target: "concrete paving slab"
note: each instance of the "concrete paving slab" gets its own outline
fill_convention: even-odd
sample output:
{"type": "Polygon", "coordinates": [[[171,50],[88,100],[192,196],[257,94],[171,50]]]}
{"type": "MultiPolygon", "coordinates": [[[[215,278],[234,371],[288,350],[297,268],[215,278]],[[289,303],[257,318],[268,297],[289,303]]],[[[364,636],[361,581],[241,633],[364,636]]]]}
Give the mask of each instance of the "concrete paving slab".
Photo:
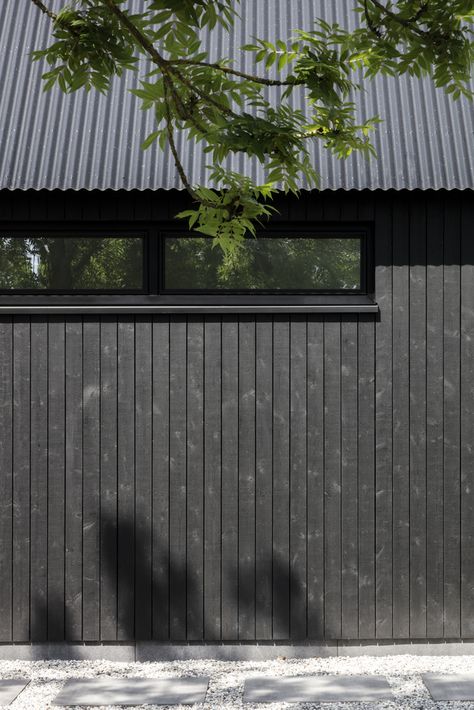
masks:
{"type": "Polygon", "coordinates": [[[0,706],[6,706],[13,702],[22,690],[27,686],[30,681],[27,679],[0,679],[0,706]]]}
{"type": "Polygon", "coordinates": [[[343,702],[360,701],[365,702],[393,699],[393,695],[387,680],[381,676],[365,676],[322,675],[318,676],[306,676],[282,678],[276,678],[262,677],[250,679],[245,682],[243,701],[257,703],[276,703],[343,702]]]}
{"type": "Polygon", "coordinates": [[[183,678],[151,679],[143,678],[101,678],[70,680],[66,682],[63,688],[53,701],[52,705],[69,706],[83,706],[124,705],[128,706],[152,704],[158,705],[189,704],[204,702],[209,681],[208,677],[185,677],[183,678]]]}
{"type": "Polygon", "coordinates": [[[429,673],[427,674],[422,674],[422,679],[430,694],[433,700],[438,701],[474,701],[474,673],[464,674],[441,674],[429,673]]]}

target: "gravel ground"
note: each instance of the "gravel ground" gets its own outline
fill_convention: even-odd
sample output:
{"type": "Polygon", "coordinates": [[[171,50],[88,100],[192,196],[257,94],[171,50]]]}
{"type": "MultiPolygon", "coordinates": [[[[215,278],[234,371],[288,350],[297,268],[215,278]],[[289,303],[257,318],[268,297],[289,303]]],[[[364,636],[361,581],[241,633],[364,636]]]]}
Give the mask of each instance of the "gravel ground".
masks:
{"type": "MultiPolygon", "coordinates": [[[[206,710],[244,708],[248,710],[276,710],[282,708],[295,708],[334,710],[362,710],[366,708],[374,709],[373,703],[290,704],[243,704],[241,699],[244,680],[255,675],[282,676],[292,676],[314,674],[370,674],[386,676],[395,694],[395,701],[376,703],[378,709],[404,708],[408,710],[442,708],[453,710],[474,708],[474,702],[432,702],[419,674],[426,672],[460,673],[474,671],[474,656],[436,657],[402,655],[398,656],[342,658],[282,659],[263,662],[229,662],[202,660],[143,663],[125,663],[106,661],[0,661],[0,678],[27,677],[32,681],[10,706],[11,710],[41,710],[52,707],[51,702],[61,687],[64,680],[71,678],[89,678],[98,676],[121,677],[159,677],[205,675],[211,677],[205,704],[193,705],[193,710],[206,710]]],[[[154,708],[163,710],[164,706],[149,706],[139,706],[147,710],[154,708]]],[[[189,706],[168,706],[175,710],[189,708],[189,706]]],[[[104,706],[115,710],[116,706],[104,706]]]]}

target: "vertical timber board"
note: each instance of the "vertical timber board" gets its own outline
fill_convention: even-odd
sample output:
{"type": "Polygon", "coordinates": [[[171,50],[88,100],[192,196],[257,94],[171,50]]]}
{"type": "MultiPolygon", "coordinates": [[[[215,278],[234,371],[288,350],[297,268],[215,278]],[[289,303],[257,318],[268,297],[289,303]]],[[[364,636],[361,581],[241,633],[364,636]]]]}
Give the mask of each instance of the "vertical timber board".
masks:
{"type": "Polygon", "coordinates": [[[273,351],[273,593],[273,640],[289,639],[290,630],[290,578],[289,574],[290,558],[290,516],[289,485],[290,473],[289,469],[290,453],[289,429],[290,391],[290,335],[289,320],[287,316],[274,316],[273,351]]]}
{"type": "Polygon", "coordinates": [[[152,324],[148,316],[137,317],[135,327],[135,516],[135,639],[140,640],[150,640],[152,636],[152,399],[153,393],[152,384],[152,324]]]}
{"type": "Polygon", "coordinates": [[[376,461],[375,469],[376,537],[375,543],[376,555],[376,638],[392,638],[392,626],[392,233],[391,204],[386,196],[380,196],[377,202],[375,212],[375,291],[380,313],[379,320],[376,325],[376,413],[376,437],[375,441],[376,461]]]}
{"type": "Polygon", "coordinates": [[[410,634],[411,638],[424,638],[426,634],[426,221],[424,197],[420,196],[412,203],[410,217],[410,363],[409,371],[410,380],[410,634]]]}
{"type": "Polygon", "coordinates": [[[427,446],[426,453],[427,485],[426,492],[427,508],[426,531],[427,555],[427,638],[443,638],[443,431],[443,216],[443,204],[438,197],[429,197],[427,212],[427,337],[426,346],[427,360],[426,364],[427,400],[427,446]]]}
{"type": "Polygon", "coordinates": [[[102,221],[112,221],[117,219],[117,206],[119,201],[116,198],[116,194],[114,190],[107,190],[101,192],[100,196],[99,211],[99,219],[102,221]]]}
{"type": "MultiPolygon", "coordinates": [[[[308,630],[307,585],[307,410],[307,315],[292,315],[290,319],[290,398],[289,431],[290,460],[289,465],[290,525],[290,564],[289,568],[290,582],[290,632],[289,637],[293,642],[306,640],[308,630]]],[[[307,220],[307,201],[291,196],[289,202],[289,222],[302,223],[307,220]]]]}
{"type": "Polygon", "coordinates": [[[222,570],[221,547],[222,524],[221,511],[221,500],[223,494],[221,476],[221,462],[222,444],[221,440],[222,424],[221,416],[222,370],[221,354],[222,350],[221,332],[221,318],[217,316],[207,316],[204,326],[204,495],[204,623],[204,639],[217,642],[221,637],[221,578],[222,570]]]}
{"type": "Polygon", "coordinates": [[[30,543],[31,536],[30,525],[30,319],[26,317],[16,318],[13,324],[13,496],[13,538],[12,561],[13,589],[13,641],[28,641],[30,637],[30,543]]]}
{"type": "Polygon", "coordinates": [[[117,569],[118,565],[117,554],[117,503],[118,499],[117,482],[117,452],[118,442],[117,419],[117,361],[118,357],[117,338],[118,333],[117,320],[110,316],[102,316],[101,323],[100,356],[100,494],[100,641],[117,641],[117,569]]]}
{"type": "MultiPolygon", "coordinates": [[[[1,195],[0,204],[0,220],[5,221],[9,221],[12,219],[13,211],[13,192],[9,190],[2,190],[0,194],[1,195]]],[[[44,211],[44,200],[41,200],[41,206],[44,211]]],[[[29,210],[31,209],[31,202],[28,206],[29,210]]],[[[39,200],[35,203],[38,204],[39,200]]],[[[39,193],[35,193],[36,196],[39,193]]]]}
{"type": "MultiPolygon", "coordinates": [[[[31,447],[30,451],[31,467],[31,598],[30,602],[31,634],[31,641],[45,641],[47,637],[47,504],[47,466],[48,447],[47,434],[47,398],[48,376],[47,355],[48,331],[47,320],[41,318],[32,318],[31,325],[31,447]]],[[[0,344],[0,350],[3,359],[6,353],[0,344]]],[[[6,473],[4,467],[0,465],[3,477],[6,473]]],[[[6,584],[6,578],[2,575],[2,579],[6,584]]]]}
{"type": "Polygon", "coordinates": [[[256,326],[256,581],[256,638],[260,640],[272,640],[272,453],[273,437],[272,426],[273,412],[272,408],[273,334],[272,315],[258,318],[256,326]]]}
{"type": "Polygon", "coordinates": [[[307,429],[307,421],[306,378],[307,374],[306,320],[305,316],[292,316],[290,322],[290,526],[290,639],[302,641],[307,638],[307,558],[307,451],[306,447],[307,429]]]}
{"type": "Polygon", "coordinates": [[[186,421],[187,417],[186,404],[187,399],[186,392],[187,338],[187,322],[185,317],[175,317],[170,323],[170,392],[170,490],[169,502],[170,528],[169,538],[170,560],[170,579],[169,583],[170,605],[170,635],[173,640],[179,641],[186,640],[186,534],[187,530],[186,509],[186,421]]]}
{"type": "Polygon", "coordinates": [[[323,321],[321,317],[308,315],[307,330],[307,482],[307,541],[308,567],[307,572],[308,640],[320,640],[324,638],[324,368],[323,321]]]}
{"type": "Polygon", "coordinates": [[[84,641],[98,641],[100,637],[100,470],[100,445],[101,431],[97,424],[100,420],[100,366],[101,322],[95,317],[85,317],[83,324],[83,521],[83,563],[83,578],[82,583],[83,593],[82,620],[84,641]]]}
{"type": "Polygon", "coordinates": [[[468,638],[474,637],[474,246],[473,239],[474,209],[471,195],[463,197],[461,223],[461,357],[461,636],[468,638]]]}
{"type": "MultiPolygon", "coordinates": [[[[64,205],[64,212],[66,219],[74,221],[80,221],[83,219],[82,200],[82,193],[71,190],[64,193],[62,197],[64,205]]],[[[37,209],[45,209],[39,203],[37,209]]],[[[43,201],[40,196],[41,203],[45,202],[43,201]]]]}
{"type": "Polygon", "coordinates": [[[393,526],[393,638],[406,639],[410,637],[410,445],[409,419],[410,415],[409,387],[410,297],[410,255],[409,250],[410,228],[410,203],[408,198],[394,200],[393,206],[393,379],[392,383],[393,389],[393,526]]]}
{"type": "Polygon", "coordinates": [[[222,408],[221,412],[222,426],[222,580],[222,641],[238,640],[238,576],[239,572],[238,523],[238,461],[239,451],[238,428],[238,322],[234,316],[223,316],[222,329],[222,408]]]}
{"type": "Polygon", "coordinates": [[[256,590],[255,567],[255,407],[255,320],[253,316],[239,316],[239,323],[239,520],[239,640],[255,640],[255,594],[256,590]]]}
{"type": "Polygon", "coordinates": [[[135,325],[133,317],[122,317],[118,323],[117,366],[117,434],[118,438],[117,461],[118,498],[117,503],[117,565],[118,585],[117,640],[130,640],[134,638],[135,632],[135,509],[134,501],[135,489],[135,390],[135,325]]]}
{"type": "Polygon", "coordinates": [[[153,509],[153,568],[152,572],[153,608],[153,640],[164,641],[169,640],[169,497],[170,493],[169,468],[169,448],[170,440],[169,419],[170,355],[169,351],[170,339],[170,323],[168,317],[156,317],[153,322],[153,366],[152,383],[153,405],[153,493],[152,497],[153,509]]]}
{"type": "Polygon", "coordinates": [[[326,316],[324,325],[324,441],[325,477],[324,497],[325,545],[325,638],[330,639],[341,638],[342,613],[341,583],[342,579],[341,532],[341,366],[341,317],[336,315],[326,316]]]}
{"type": "Polygon", "coordinates": [[[358,329],[357,316],[348,314],[343,317],[341,325],[341,453],[342,525],[342,637],[346,639],[358,639],[358,608],[359,604],[358,595],[359,580],[358,565],[359,552],[358,547],[358,329]]]}
{"type": "Polygon", "coordinates": [[[204,385],[204,324],[201,316],[189,316],[187,335],[187,478],[186,482],[187,500],[187,564],[186,575],[187,597],[187,641],[203,640],[204,630],[203,608],[204,560],[204,541],[203,520],[204,516],[203,431],[204,385]]]}
{"type": "Polygon", "coordinates": [[[60,317],[50,317],[48,325],[48,370],[50,374],[48,382],[48,641],[64,641],[65,571],[64,565],[65,551],[65,510],[64,506],[65,494],[65,481],[64,477],[65,465],[65,433],[64,429],[65,413],[65,321],[60,317]]]}
{"type": "Polygon", "coordinates": [[[460,210],[459,196],[445,200],[444,255],[444,406],[444,625],[444,637],[457,639],[460,635],[460,565],[461,561],[460,518],[460,322],[460,210]]]}
{"type": "Polygon", "coordinates": [[[65,633],[66,641],[77,641],[82,639],[82,494],[82,472],[83,468],[82,453],[83,436],[82,425],[83,388],[82,377],[83,373],[82,352],[83,325],[81,316],[72,316],[67,319],[65,327],[66,376],[65,391],[65,434],[66,438],[65,455],[65,633]]]}
{"type": "Polygon", "coordinates": [[[359,559],[359,586],[358,595],[359,639],[375,639],[375,464],[375,326],[373,316],[363,314],[359,316],[358,335],[359,369],[358,374],[358,418],[359,422],[358,445],[358,491],[359,525],[358,537],[359,559]]]}
{"type": "Polygon", "coordinates": [[[12,390],[13,378],[13,326],[12,319],[8,317],[2,317],[0,321],[0,347],[1,351],[0,364],[0,467],[1,474],[0,479],[0,576],[2,582],[0,586],[0,642],[12,642],[12,637],[12,531],[13,501],[12,497],[13,487],[13,439],[12,432],[13,394],[12,390]]]}
{"type": "MultiPolygon", "coordinates": [[[[359,506],[359,639],[375,639],[375,457],[375,330],[378,325],[375,318],[368,314],[359,314],[358,337],[359,366],[358,381],[358,413],[359,421],[358,452],[359,484],[358,488],[359,506]]],[[[358,196],[357,217],[362,221],[374,222],[374,198],[372,194],[363,193],[358,196]]]]}
{"type": "MultiPolygon", "coordinates": [[[[359,430],[358,413],[358,320],[356,315],[346,314],[341,320],[341,446],[342,516],[342,637],[356,639],[359,635],[359,559],[358,536],[359,519],[358,508],[358,482],[359,478],[358,443],[359,430]]],[[[358,193],[347,193],[341,201],[341,220],[356,222],[358,215],[358,193]]]]}

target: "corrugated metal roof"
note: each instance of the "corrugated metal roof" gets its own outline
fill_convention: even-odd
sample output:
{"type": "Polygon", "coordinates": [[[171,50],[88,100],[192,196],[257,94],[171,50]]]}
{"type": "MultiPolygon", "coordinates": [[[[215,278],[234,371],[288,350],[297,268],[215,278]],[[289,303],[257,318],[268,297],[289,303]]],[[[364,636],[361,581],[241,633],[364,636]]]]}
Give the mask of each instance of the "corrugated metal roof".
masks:
{"type": "MultiPolygon", "coordinates": [[[[45,67],[30,61],[29,52],[47,45],[51,29],[49,21],[29,2],[3,0],[0,33],[0,54],[3,58],[0,73],[0,189],[168,189],[181,187],[172,159],[154,146],[146,151],[140,149],[141,142],[153,129],[153,113],[138,111],[139,100],[127,91],[138,80],[130,72],[124,80],[114,80],[111,92],[105,97],[95,92],[65,96],[56,88],[45,95],[40,77],[45,67]]],[[[345,161],[336,160],[316,142],[314,148],[314,162],[321,175],[321,189],[357,189],[474,188],[473,106],[466,99],[453,102],[427,80],[379,77],[367,86],[367,91],[356,99],[361,120],[378,113],[384,120],[374,139],[379,158],[367,160],[355,154],[345,161]]],[[[317,16],[350,27],[356,22],[353,0],[270,0],[241,0],[242,21],[238,22],[229,37],[212,33],[210,41],[214,55],[224,50],[231,55],[253,35],[270,39],[287,37],[291,28],[309,27],[317,16]]],[[[206,158],[200,149],[182,140],[179,144],[185,167],[194,182],[206,182],[206,158]]],[[[228,164],[231,169],[250,173],[258,180],[264,178],[258,164],[241,155],[234,155],[228,164]]],[[[251,57],[245,54],[240,66],[251,70],[251,57]]],[[[57,10],[64,0],[50,0],[50,7],[57,10]]],[[[139,0],[132,0],[128,6],[135,10],[143,4],[139,0]]]]}

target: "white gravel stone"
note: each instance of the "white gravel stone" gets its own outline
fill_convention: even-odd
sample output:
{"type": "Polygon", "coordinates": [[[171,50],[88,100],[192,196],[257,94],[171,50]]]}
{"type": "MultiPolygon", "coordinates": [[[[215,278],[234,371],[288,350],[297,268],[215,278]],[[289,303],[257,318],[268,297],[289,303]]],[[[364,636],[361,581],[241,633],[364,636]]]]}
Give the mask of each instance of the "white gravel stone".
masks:
{"type": "MultiPolygon", "coordinates": [[[[282,710],[286,708],[310,710],[374,710],[375,703],[287,704],[242,704],[242,692],[245,679],[258,675],[267,676],[293,676],[315,674],[370,674],[386,676],[395,694],[395,699],[385,702],[376,702],[377,710],[392,710],[399,707],[408,710],[461,710],[474,709],[474,703],[458,702],[433,702],[421,679],[421,673],[466,673],[474,671],[474,658],[470,656],[435,657],[404,655],[374,657],[365,656],[299,659],[281,659],[261,662],[237,662],[202,660],[171,662],[126,663],[107,661],[0,661],[0,678],[28,677],[32,681],[10,706],[11,710],[45,710],[53,707],[51,702],[62,686],[64,680],[71,678],[88,678],[103,676],[119,678],[132,677],[210,676],[210,683],[205,703],[192,706],[196,710],[230,710],[238,707],[244,710],[282,710]]],[[[142,710],[163,710],[164,706],[141,706],[142,710]]],[[[189,706],[170,706],[175,710],[189,710],[189,706]]],[[[111,710],[124,710],[115,706],[106,706],[111,710]]]]}

